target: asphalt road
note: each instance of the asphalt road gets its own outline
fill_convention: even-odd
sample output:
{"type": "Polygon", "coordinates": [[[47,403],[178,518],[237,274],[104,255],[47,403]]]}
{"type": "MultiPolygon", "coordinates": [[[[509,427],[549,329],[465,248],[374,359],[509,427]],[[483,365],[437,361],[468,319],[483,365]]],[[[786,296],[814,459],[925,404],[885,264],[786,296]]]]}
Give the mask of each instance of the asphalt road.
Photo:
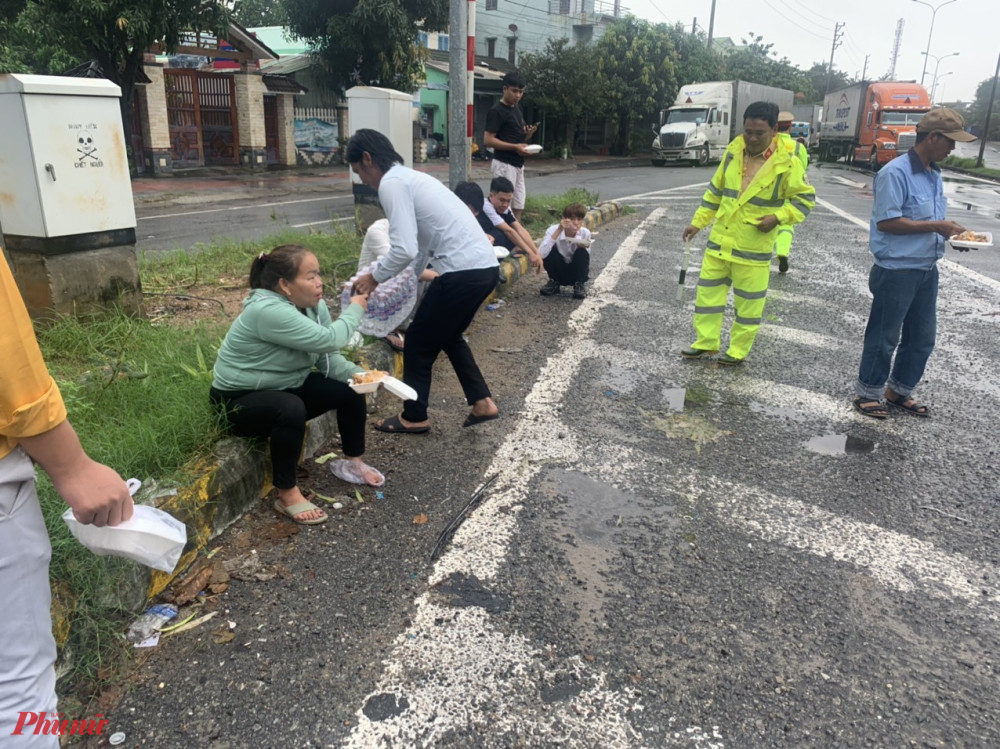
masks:
{"type": "MultiPolygon", "coordinates": [[[[676,352],[691,342],[691,316],[698,257],[692,259],[683,300],[678,302],[679,236],[701,198],[697,170],[683,170],[692,183],[662,187],[682,170],[648,170],[662,191],[639,196],[643,168],[629,174],[636,213],[603,226],[593,249],[592,294],[583,302],[538,296],[539,277],[521,279],[498,312],[480,312],[469,336],[503,412],[501,420],[468,431],[459,428],[465,407],[445,361],[436,371],[431,436],[371,435],[369,455],[389,476],[383,498],[349,506],[330,523],[276,543],[264,541],[268,513],[259,511],[224,537],[222,554],[246,553],[248,543],[280,577],[232,586],[221,601],[237,639],[226,644],[199,630],[168,639],[138,671],[135,691],[108,715],[129,746],[206,747],[781,747],[998,746],[997,641],[1000,633],[997,445],[1000,285],[986,250],[942,261],[938,344],[918,393],[935,411],[926,421],[900,413],[881,423],[854,414],[850,403],[868,305],[867,196],[848,173],[815,170],[821,203],[796,233],[788,275],[773,275],[762,331],[746,364],[734,369],[680,359],[676,352]],[[435,564],[428,561],[439,534],[488,476],[498,476],[435,564]]],[[[306,467],[321,493],[344,491],[310,461],[306,467]]],[[[997,232],[996,219],[984,213],[976,229],[997,232]]],[[[380,413],[393,413],[399,403],[379,401],[380,413]]]]}

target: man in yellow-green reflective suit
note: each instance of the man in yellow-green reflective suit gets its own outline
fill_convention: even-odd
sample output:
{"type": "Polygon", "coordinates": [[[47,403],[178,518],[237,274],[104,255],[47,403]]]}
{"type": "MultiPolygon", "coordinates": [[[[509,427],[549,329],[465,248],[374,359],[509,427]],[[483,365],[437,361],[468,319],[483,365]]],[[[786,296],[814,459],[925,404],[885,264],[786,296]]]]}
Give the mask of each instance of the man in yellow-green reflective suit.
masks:
{"type": "MultiPolygon", "coordinates": [[[[783,111],[778,114],[778,140],[781,145],[802,162],[804,171],[808,168],[809,161],[808,150],[805,144],[800,140],[792,137],[789,132],[794,119],[794,113],[783,111]]],[[[778,227],[775,245],[775,250],[779,263],[779,273],[786,273],[789,268],[789,259],[790,249],[794,235],[794,224],[785,224],[778,227]]]]}
{"type": "Polygon", "coordinates": [[[770,267],[778,226],[802,222],[815,205],[815,190],[806,180],[803,164],[777,142],[777,106],[769,102],[754,102],[744,113],[744,132],[730,143],[689,226],[683,232],[684,242],[690,241],[702,228],[713,225],[706,245],[697,287],[694,321],[697,340],[680,354],[686,358],[695,359],[716,354],[720,349],[722,323],[730,285],[733,290],[735,313],[728,349],[717,360],[720,364],[739,365],[750,352],[762,319],[770,273],[770,267]]]}

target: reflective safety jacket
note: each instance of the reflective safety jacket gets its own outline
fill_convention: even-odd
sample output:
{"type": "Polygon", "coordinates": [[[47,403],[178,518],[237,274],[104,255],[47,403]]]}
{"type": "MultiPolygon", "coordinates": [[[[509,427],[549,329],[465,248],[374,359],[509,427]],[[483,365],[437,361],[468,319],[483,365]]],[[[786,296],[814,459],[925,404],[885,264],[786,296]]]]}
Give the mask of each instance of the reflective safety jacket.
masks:
{"type": "Polygon", "coordinates": [[[744,140],[741,134],[731,142],[702,199],[701,205],[694,215],[691,223],[700,229],[713,224],[705,251],[727,261],[752,265],[765,265],[770,262],[779,226],[802,222],[815,205],[815,190],[806,180],[803,164],[778,143],[771,154],[742,193],[744,140]],[[769,232],[758,231],[757,223],[766,216],[774,214],[778,220],[777,225],[769,232]]]}
{"type": "Polygon", "coordinates": [[[809,161],[808,149],[797,139],[792,137],[789,133],[778,133],[777,137],[781,145],[787,149],[792,156],[800,160],[805,170],[808,167],[809,161]]]}

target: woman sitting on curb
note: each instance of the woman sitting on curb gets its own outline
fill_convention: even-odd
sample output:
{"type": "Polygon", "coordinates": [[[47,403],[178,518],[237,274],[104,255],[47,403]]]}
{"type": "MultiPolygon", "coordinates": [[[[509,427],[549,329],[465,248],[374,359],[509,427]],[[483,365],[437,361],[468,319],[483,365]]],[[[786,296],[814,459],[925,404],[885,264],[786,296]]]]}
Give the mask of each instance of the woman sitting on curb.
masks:
{"type": "Polygon", "coordinates": [[[250,293],[243,303],[243,310],[229,330],[218,353],[210,395],[212,403],[223,412],[233,434],[260,439],[269,438],[273,481],[278,497],[274,503],[275,510],[300,524],[320,524],[329,517],[306,497],[296,484],[296,468],[303,446],[307,421],[335,409],[345,458],[330,465],[334,475],[353,483],[381,486],[385,480],[382,474],[362,461],[365,445],[366,400],[346,384],[350,376],[365,371],[339,354],[354,333],[367,305],[367,294],[352,295],[350,306],[333,322],[324,299],[318,260],[312,252],[299,245],[283,245],[254,259],[250,271],[250,293]]]}

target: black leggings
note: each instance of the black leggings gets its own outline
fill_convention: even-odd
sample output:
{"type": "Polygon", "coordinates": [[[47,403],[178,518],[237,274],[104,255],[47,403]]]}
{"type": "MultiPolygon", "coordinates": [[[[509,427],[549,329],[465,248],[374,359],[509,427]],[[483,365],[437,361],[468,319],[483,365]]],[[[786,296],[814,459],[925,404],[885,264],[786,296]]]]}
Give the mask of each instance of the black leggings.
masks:
{"type": "Polygon", "coordinates": [[[365,397],[355,392],[345,383],[329,379],[316,371],[308,375],[301,387],[285,390],[253,391],[221,391],[211,387],[210,401],[224,411],[231,433],[257,439],[270,439],[270,453],[274,486],[280,489],[289,489],[296,486],[296,469],[303,445],[307,420],[336,409],[338,428],[341,436],[344,455],[349,458],[362,456],[365,449],[365,423],[367,414],[365,397]]]}

